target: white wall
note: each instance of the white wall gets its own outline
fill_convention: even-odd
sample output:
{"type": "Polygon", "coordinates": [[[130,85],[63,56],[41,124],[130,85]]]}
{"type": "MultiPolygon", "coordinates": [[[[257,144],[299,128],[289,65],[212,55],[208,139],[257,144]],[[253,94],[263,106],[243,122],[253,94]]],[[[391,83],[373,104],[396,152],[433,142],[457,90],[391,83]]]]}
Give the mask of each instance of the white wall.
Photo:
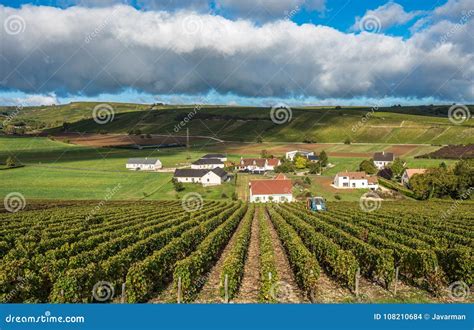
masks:
{"type": "Polygon", "coordinates": [[[293,198],[292,194],[284,194],[264,195],[254,195],[250,194],[250,202],[265,202],[263,203],[272,202],[292,202],[293,198]],[[270,200],[270,195],[274,199],[270,200]],[[283,198],[287,199],[285,201],[281,200],[283,198]]]}
{"type": "Polygon", "coordinates": [[[201,183],[205,186],[215,185],[219,185],[222,184],[222,180],[220,176],[219,176],[213,172],[208,172],[208,173],[204,175],[201,179],[201,183]]]}
{"type": "Polygon", "coordinates": [[[189,183],[201,183],[201,178],[193,177],[175,177],[175,178],[178,182],[189,183]]]}
{"type": "Polygon", "coordinates": [[[162,166],[161,162],[158,162],[154,164],[126,164],[126,168],[132,170],[138,170],[136,169],[143,170],[156,170],[162,168],[162,166]]]}
{"type": "Polygon", "coordinates": [[[336,187],[341,188],[351,188],[356,189],[365,188],[369,188],[368,180],[366,179],[352,179],[351,180],[349,176],[340,176],[336,175],[336,176],[333,183],[336,187]]]}
{"type": "Polygon", "coordinates": [[[383,169],[384,168],[389,164],[392,162],[388,161],[374,161],[375,166],[379,169],[383,169]]]}

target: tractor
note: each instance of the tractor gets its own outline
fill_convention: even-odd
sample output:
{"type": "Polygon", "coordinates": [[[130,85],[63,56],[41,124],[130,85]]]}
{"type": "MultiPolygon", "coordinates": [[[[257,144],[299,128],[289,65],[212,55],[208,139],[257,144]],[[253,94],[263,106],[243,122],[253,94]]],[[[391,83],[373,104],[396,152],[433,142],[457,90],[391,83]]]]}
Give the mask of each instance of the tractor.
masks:
{"type": "Polygon", "coordinates": [[[327,207],[324,198],[320,197],[308,197],[306,201],[307,209],[316,212],[323,211],[327,211],[327,207]]]}

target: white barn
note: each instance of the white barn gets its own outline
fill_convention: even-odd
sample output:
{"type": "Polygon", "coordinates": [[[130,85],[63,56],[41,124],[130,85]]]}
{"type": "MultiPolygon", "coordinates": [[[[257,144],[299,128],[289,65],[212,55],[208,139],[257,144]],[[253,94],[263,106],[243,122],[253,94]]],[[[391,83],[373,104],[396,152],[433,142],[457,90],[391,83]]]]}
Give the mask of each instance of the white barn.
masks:
{"type": "Polygon", "coordinates": [[[274,202],[278,203],[285,202],[293,202],[292,188],[292,184],[291,180],[287,179],[283,174],[279,174],[275,179],[265,180],[251,180],[249,184],[250,196],[250,202],[261,202],[265,203],[270,202],[274,202]]]}
{"type": "Polygon", "coordinates": [[[205,186],[219,185],[228,180],[228,173],[220,168],[216,168],[211,170],[207,169],[176,169],[174,174],[174,178],[179,182],[186,183],[199,183],[205,186]]]}
{"type": "Polygon", "coordinates": [[[191,166],[192,169],[212,169],[219,168],[223,169],[225,165],[224,164],[220,159],[214,158],[202,158],[192,163],[191,166]]]}
{"type": "Polygon", "coordinates": [[[160,160],[156,158],[129,158],[126,164],[126,168],[130,170],[154,171],[162,168],[162,164],[160,160]]]}

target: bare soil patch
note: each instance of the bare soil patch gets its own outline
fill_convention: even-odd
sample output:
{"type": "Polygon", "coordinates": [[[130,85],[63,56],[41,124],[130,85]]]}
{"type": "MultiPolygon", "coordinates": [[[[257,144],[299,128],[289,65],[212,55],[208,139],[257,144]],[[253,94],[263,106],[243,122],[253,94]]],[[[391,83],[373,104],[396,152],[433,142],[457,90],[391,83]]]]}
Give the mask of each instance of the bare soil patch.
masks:
{"type": "MultiPolygon", "coordinates": [[[[161,135],[151,135],[151,137],[146,137],[146,135],[109,134],[95,134],[89,133],[85,134],[73,133],[62,133],[54,136],[54,139],[59,140],[68,140],[69,143],[87,146],[98,147],[111,147],[133,145],[149,145],[172,144],[186,144],[186,137],[181,136],[161,135]]],[[[194,137],[190,137],[190,142],[203,141],[209,140],[206,138],[194,137]]]]}

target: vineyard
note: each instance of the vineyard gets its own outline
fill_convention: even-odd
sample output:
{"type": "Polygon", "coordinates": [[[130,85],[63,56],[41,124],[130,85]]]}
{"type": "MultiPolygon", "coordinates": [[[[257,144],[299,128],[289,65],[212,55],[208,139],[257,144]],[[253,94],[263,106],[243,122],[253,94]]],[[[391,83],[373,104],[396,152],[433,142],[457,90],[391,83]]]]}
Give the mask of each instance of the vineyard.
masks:
{"type": "Polygon", "coordinates": [[[329,204],[329,211],[317,213],[307,211],[302,203],[267,205],[225,201],[205,201],[200,209],[190,212],[184,210],[180,200],[170,201],[131,203],[110,203],[96,208],[72,203],[48,208],[34,208],[14,213],[0,213],[0,302],[7,302],[191,302],[353,302],[358,301],[439,302],[457,300],[447,289],[468,290],[474,283],[474,219],[473,204],[440,202],[386,202],[376,211],[364,212],[356,202],[335,202],[329,204]]]}

